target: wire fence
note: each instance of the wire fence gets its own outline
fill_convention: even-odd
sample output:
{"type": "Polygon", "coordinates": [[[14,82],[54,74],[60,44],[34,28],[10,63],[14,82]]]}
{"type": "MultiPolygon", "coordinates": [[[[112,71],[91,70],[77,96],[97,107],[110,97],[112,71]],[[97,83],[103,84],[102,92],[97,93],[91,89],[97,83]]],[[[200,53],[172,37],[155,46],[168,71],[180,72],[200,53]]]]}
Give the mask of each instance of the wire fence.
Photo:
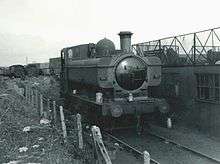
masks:
{"type": "MultiPolygon", "coordinates": [[[[62,105],[59,104],[54,100],[45,96],[44,95],[42,91],[41,91],[35,86],[31,83],[27,82],[23,84],[24,88],[20,88],[18,89],[18,93],[22,95],[29,105],[36,109],[38,113],[39,122],[42,124],[50,124],[62,137],[63,142],[67,147],[69,149],[73,151],[74,156],[82,162],[84,161],[88,161],[88,159],[94,158],[94,156],[93,152],[89,151],[88,150],[88,149],[83,142],[84,136],[83,138],[81,119],[81,115],[79,114],[74,115],[69,111],[64,109],[62,105]],[[74,128],[69,130],[71,131],[67,131],[67,123],[72,124],[71,129],[72,127],[74,128]],[[65,116],[68,116],[72,118],[72,121],[68,120],[65,116]],[[70,116],[72,115],[73,117],[70,116]]],[[[93,151],[91,148],[90,149],[93,151]]]]}
{"type": "MultiPolygon", "coordinates": [[[[17,88],[17,92],[24,97],[28,104],[34,108],[38,111],[39,119],[40,123],[50,123],[62,136],[63,143],[67,145],[77,144],[70,148],[77,154],[78,158],[81,158],[82,163],[88,161],[92,159],[98,161],[98,163],[103,163],[110,164],[112,163],[110,159],[113,158],[114,160],[116,153],[111,152],[106,149],[102,139],[101,130],[96,126],[92,126],[90,133],[85,134],[82,130],[81,115],[79,114],[74,115],[69,110],[65,110],[62,105],[59,104],[54,100],[43,95],[42,91],[40,91],[37,87],[32,85],[32,84],[28,82],[23,84],[24,88],[17,88]],[[74,124],[74,129],[71,130],[71,132],[67,132],[67,128],[66,124],[69,120],[64,117],[68,115],[69,116],[73,115],[73,119],[69,124],[74,124]],[[110,158],[108,153],[115,155],[110,158]],[[78,141],[75,143],[71,143],[75,140],[78,141]],[[88,146],[89,143],[89,148],[88,146]]],[[[143,157],[144,164],[150,164],[150,156],[145,153],[143,157]]]]}

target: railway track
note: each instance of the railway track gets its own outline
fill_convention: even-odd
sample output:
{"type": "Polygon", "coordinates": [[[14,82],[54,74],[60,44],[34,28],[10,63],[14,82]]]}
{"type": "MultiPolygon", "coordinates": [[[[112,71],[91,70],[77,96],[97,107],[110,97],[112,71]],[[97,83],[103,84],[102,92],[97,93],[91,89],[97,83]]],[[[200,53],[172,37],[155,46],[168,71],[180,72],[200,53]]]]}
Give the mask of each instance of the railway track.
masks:
{"type": "MultiPolygon", "coordinates": [[[[106,136],[110,138],[119,144],[120,144],[120,147],[122,147],[129,152],[133,154],[137,157],[141,159],[142,157],[143,159],[143,153],[130,145],[116,137],[111,134],[107,132],[104,132],[104,136],[106,136]]],[[[159,162],[154,159],[151,158],[150,161],[151,164],[160,164],[159,162]]]]}
{"type": "Polygon", "coordinates": [[[151,131],[146,131],[148,132],[144,132],[141,136],[139,136],[132,134],[130,135],[125,132],[124,131],[121,135],[121,132],[114,132],[111,134],[105,132],[104,135],[108,136],[109,137],[118,143],[124,148],[128,151],[132,152],[136,157],[143,157],[143,155],[142,151],[145,150],[149,151],[151,155],[151,162],[152,164],[156,163],[157,164],[161,163],[175,164],[190,163],[211,164],[220,163],[220,159],[215,158],[203,153],[203,152],[198,151],[174,141],[167,138],[159,135],[151,131]],[[124,135],[123,137],[121,136],[124,135]]]}
{"type": "Polygon", "coordinates": [[[208,155],[199,151],[193,149],[189,147],[176,142],[172,140],[165,137],[159,135],[153,132],[149,131],[148,130],[148,134],[150,134],[150,135],[160,139],[164,141],[179,147],[195,154],[203,158],[205,158],[216,163],[220,163],[220,159],[215,158],[208,155]]]}

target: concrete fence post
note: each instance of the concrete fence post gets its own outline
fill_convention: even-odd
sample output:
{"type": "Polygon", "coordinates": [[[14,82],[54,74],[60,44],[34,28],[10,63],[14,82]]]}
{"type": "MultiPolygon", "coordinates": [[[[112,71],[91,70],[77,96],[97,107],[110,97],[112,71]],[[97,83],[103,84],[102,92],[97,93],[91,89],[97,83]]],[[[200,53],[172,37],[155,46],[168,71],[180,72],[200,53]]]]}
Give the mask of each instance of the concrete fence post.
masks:
{"type": "Polygon", "coordinates": [[[47,107],[48,119],[51,119],[51,115],[50,104],[50,99],[47,99],[47,107]]]}
{"type": "Polygon", "coordinates": [[[36,88],[35,93],[35,105],[37,109],[39,108],[38,97],[38,90],[36,88]]]}
{"type": "Polygon", "coordinates": [[[35,100],[36,92],[34,87],[33,89],[32,92],[33,90],[33,95],[32,99],[33,107],[35,107],[35,100]]]}
{"type": "Polygon", "coordinates": [[[26,92],[27,96],[27,101],[29,104],[29,85],[27,85],[27,94],[26,92]]]}
{"type": "Polygon", "coordinates": [[[42,118],[43,114],[43,97],[41,93],[40,95],[40,115],[42,118]]]}
{"type": "Polygon", "coordinates": [[[67,135],[65,121],[64,117],[63,108],[64,107],[60,106],[60,114],[61,122],[63,133],[64,143],[68,142],[67,141],[67,135]]]}
{"type": "Polygon", "coordinates": [[[172,123],[171,118],[167,118],[167,128],[170,129],[172,128],[172,123]]]}
{"type": "Polygon", "coordinates": [[[100,131],[99,127],[95,126],[92,126],[91,131],[92,129],[92,133],[94,144],[95,150],[97,157],[97,162],[100,163],[112,164],[110,157],[106,148],[103,142],[102,136],[100,131]],[[103,161],[104,158],[104,163],[103,161]]]}
{"type": "Polygon", "coordinates": [[[27,88],[28,88],[27,91],[27,97],[28,97],[27,101],[29,104],[30,95],[29,91],[30,93],[30,88],[28,83],[27,88]]]}
{"type": "Polygon", "coordinates": [[[25,96],[27,102],[28,99],[28,87],[25,83],[25,96]]]}
{"type": "Polygon", "coordinates": [[[83,149],[83,144],[82,131],[81,116],[82,115],[78,114],[76,116],[77,120],[77,124],[78,138],[78,144],[80,145],[78,145],[80,149],[83,149]]]}
{"type": "Polygon", "coordinates": [[[31,105],[31,86],[29,84],[29,102],[31,105]]]}
{"type": "Polygon", "coordinates": [[[150,154],[146,151],[143,152],[144,160],[144,164],[150,164],[150,154]]]}
{"type": "Polygon", "coordinates": [[[29,91],[30,97],[29,102],[32,106],[32,91],[31,86],[29,91]]]}
{"type": "Polygon", "coordinates": [[[32,87],[31,93],[32,97],[31,95],[31,103],[34,107],[35,104],[34,103],[35,97],[34,96],[35,92],[34,94],[34,89],[32,87]]]}
{"type": "Polygon", "coordinates": [[[53,122],[56,123],[57,116],[56,109],[56,103],[57,102],[53,101],[53,122]]]}

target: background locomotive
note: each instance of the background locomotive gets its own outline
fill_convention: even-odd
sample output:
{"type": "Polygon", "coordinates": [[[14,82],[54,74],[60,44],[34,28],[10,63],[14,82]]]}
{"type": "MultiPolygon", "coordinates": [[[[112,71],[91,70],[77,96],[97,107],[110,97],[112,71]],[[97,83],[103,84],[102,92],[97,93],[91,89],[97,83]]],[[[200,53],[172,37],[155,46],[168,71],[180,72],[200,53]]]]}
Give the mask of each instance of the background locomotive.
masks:
{"type": "Polygon", "coordinates": [[[26,65],[25,69],[26,71],[26,75],[30,77],[35,77],[39,76],[42,72],[40,69],[40,63],[31,63],[27,65],[26,65]]]}
{"type": "Polygon", "coordinates": [[[0,67],[0,76],[5,76],[17,78],[25,78],[26,76],[31,77],[36,77],[40,75],[44,76],[57,75],[59,78],[61,67],[60,57],[58,58],[52,58],[51,57],[50,62],[40,63],[31,63],[26,65],[22,65],[16,64],[18,65],[12,65],[8,67],[0,67]]]}
{"type": "Polygon", "coordinates": [[[58,77],[60,76],[61,66],[61,58],[59,57],[55,57],[57,58],[50,58],[49,61],[49,65],[50,75],[53,75],[54,77],[54,75],[58,77]]]}
{"type": "Polygon", "coordinates": [[[61,96],[64,98],[67,109],[84,114],[96,121],[101,125],[109,124],[110,122],[105,120],[125,120],[122,118],[139,118],[136,121],[140,122],[140,118],[146,114],[147,114],[159,111],[166,114],[169,110],[169,107],[165,100],[161,99],[148,97],[148,86],[156,86],[160,84],[161,80],[161,63],[159,58],[151,56],[145,57],[139,55],[132,52],[131,41],[132,32],[125,31],[119,33],[120,39],[121,50],[115,50],[115,46],[113,42],[105,38],[101,40],[96,44],[91,43],[72,47],[65,48],[61,50],[61,96]]]}

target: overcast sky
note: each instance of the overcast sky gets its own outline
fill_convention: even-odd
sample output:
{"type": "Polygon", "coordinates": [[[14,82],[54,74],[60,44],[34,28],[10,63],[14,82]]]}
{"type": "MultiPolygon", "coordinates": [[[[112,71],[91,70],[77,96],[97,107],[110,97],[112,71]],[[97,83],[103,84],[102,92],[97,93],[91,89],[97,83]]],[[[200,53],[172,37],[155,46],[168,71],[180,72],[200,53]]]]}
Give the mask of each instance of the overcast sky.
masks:
{"type": "Polygon", "coordinates": [[[117,48],[119,48],[119,38],[117,34],[122,30],[129,30],[134,33],[132,43],[142,42],[162,38],[168,36],[191,32],[220,26],[219,9],[220,5],[219,0],[142,0],[0,0],[0,65],[21,64],[25,64],[25,58],[28,57],[28,61],[47,62],[49,58],[59,56],[60,49],[66,46],[92,42],[95,43],[102,38],[106,37],[115,42],[117,48]]]}

